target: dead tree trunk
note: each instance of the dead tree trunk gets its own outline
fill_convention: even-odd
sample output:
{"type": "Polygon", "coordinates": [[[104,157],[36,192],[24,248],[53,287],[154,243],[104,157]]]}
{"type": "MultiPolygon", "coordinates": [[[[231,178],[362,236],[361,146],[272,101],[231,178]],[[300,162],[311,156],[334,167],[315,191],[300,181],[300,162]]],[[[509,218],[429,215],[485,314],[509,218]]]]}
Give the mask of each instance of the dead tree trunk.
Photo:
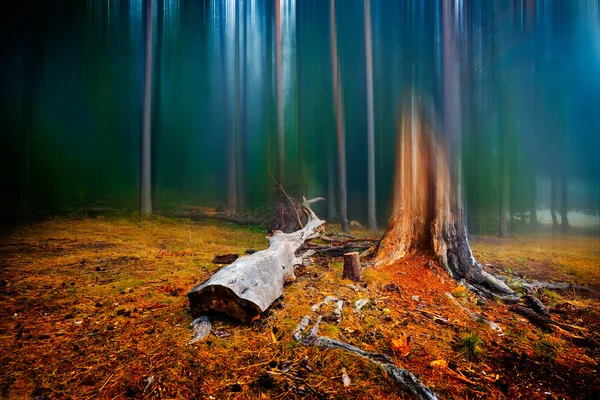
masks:
{"type": "Polygon", "coordinates": [[[319,198],[304,202],[304,208],[309,215],[307,224],[301,230],[287,234],[280,231],[275,232],[269,240],[269,248],[238,259],[234,262],[220,270],[205,282],[191,289],[188,294],[192,314],[197,315],[206,310],[212,310],[224,313],[241,321],[248,322],[256,319],[278,298],[282,295],[284,284],[295,280],[294,265],[302,264],[302,260],[295,255],[296,250],[308,239],[318,236],[320,228],[325,222],[320,220],[310,208],[310,204],[323,198],[319,198]]]}
{"type": "Polygon", "coordinates": [[[423,109],[413,95],[409,102],[405,104],[398,129],[394,206],[387,230],[378,249],[378,261],[383,264],[392,263],[417,250],[432,249],[437,256],[439,262],[454,279],[466,281],[476,291],[489,296],[493,293],[510,294],[514,293],[505,284],[483,270],[481,266],[472,255],[461,213],[460,196],[453,195],[457,189],[453,187],[447,154],[437,137],[434,128],[434,119],[426,114],[431,108],[423,109]]]}
{"type": "Polygon", "coordinates": [[[359,254],[358,252],[351,252],[344,254],[343,277],[345,279],[349,279],[356,282],[361,280],[361,268],[359,254]]]}

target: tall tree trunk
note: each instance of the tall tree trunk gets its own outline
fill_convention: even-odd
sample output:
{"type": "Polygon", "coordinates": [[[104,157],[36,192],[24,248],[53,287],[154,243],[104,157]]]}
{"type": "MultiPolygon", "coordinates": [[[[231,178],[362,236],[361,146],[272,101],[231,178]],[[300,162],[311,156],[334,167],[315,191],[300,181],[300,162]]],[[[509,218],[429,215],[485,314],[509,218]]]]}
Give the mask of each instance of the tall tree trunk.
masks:
{"type": "Polygon", "coordinates": [[[493,292],[512,294],[511,290],[504,284],[485,272],[473,256],[468,240],[462,210],[462,202],[460,190],[461,173],[460,152],[460,102],[455,36],[452,24],[452,13],[449,0],[443,0],[443,30],[444,128],[447,139],[446,145],[441,144],[435,132],[435,121],[432,104],[420,100],[421,105],[414,94],[404,104],[398,130],[396,174],[393,212],[378,251],[378,262],[383,263],[393,263],[409,253],[428,248],[434,251],[440,263],[454,279],[465,279],[475,291],[489,295],[493,292]],[[455,152],[452,160],[447,149],[455,152]]]}
{"type": "Polygon", "coordinates": [[[537,231],[538,225],[537,209],[536,205],[537,195],[537,187],[536,174],[534,168],[536,167],[532,167],[531,175],[530,180],[530,190],[529,205],[530,203],[529,217],[530,227],[533,232],[537,231]]]}
{"type": "MultiPolygon", "coordinates": [[[[499,175],[499,233],[499,237],[503,238],[507,236],[508,226],[508,216],[509,190],[510,186],[509,179],[508,150],[508,134],[504,120],[506,119],[506,115],[504,113],[500,113],[501,121],[499,125],[498,137],[499,149],[498,161],[499,175]]],[[[501,94],[500,99],[500,107],[507,107],[503,104],[504,100],[501,94]]]]}
{"type": "Polygon", "coordinates": [[[161,120],[161,98],[162,76],[163,37],[164,17],[164,0],[157,0],[157,40],[155,62],[154,83],[154,95],[152,124],[153,128],[152,153],[151,152],[152,165],[151,169],[152,199],[153,211],[159,208],[159,202],[158,168],[158,159],[157,152],[161,144],[161,132],[160,128],[161,120]]]}
{"type": "Polygon", "coordinates": [[[143,125],[140,154],[140,182],[139,186],[140,214],[145,215],[152,214],[151,187],[151,128],[152,94],[152,77],[153,55],[153,1],[146,1],[146,38],[145,59],[144,92],[143,125]]]}
{"type": "Polygon", "coordinates": [[[395,187],[393,213],[388,223],[388,227],[378,249],[377,259],[380,264],[394,263],[410,253],[430,249],[436,254],[438,261],[455,280],[463,279],[482,295],[490,296],[494,293],[513,294],[508,287],[483,270],[472,254],[458,201],[456,183],[452,181],[450,162],[445,146],[441,144],[434,131],[435,125],[434,119],[430,117],[432,110],[422,108],[413,96],[404,106],[399,124],[397,143],[397,161],[395,171],[395,187]]]}
{"type": "Polygon", "coordinates": [[[370,0],[364,0],[365,47],[367,96],[367,156],[368,204],[368,228],[374,231],[378,231],[376,216],[376,198],[375,163],[375,145],[374,122],[373,74],[372,46],[371,29],[370,0]]]}
{"type": "Polygon", "coordinates": [[[234,84],[235,122],[229,144],[229,178],[228,182],[229,198],[228,203],[237,211],[239,211],[239,205],[238,190],[240,177],[238,176],[239,170],[239,160],[240,128],[241,124],[240,117],[240,56],[239,52],[240,48],[239,42],[240,30],[240,7],[238,2],[234,2],[233,5],[235,12],[234,25],[235,23],[234,44],[234,84]]]}
{"type": "MultiPolygon", "coordinates": [[[[282,52],[282,38],[281,15],[281,7],[280,0],[275,0],[275,44],[276,66],[276,84],[277,118],[277,143],[278,175],[279,184],[285,188],[285,144],[284,121],[284,102],[283,79],[282,52]]],[[[279,192],[280,200],[283,200],[281,191],[279,192]]]]}
{"type": "Polygon", "coordinates": [[[233,207],[237,204],[236,182],[235,159],[234,155],[235,149],[235,145],[234,136],[235,138],[234,128],[231,123],[230,106],[230,101],[229,72],[227,59],[226,24],[227,15],[226,8],[226,3],[219,4],[220,10],[220,53],[221,71],[221,83],[223,96],[224,123],[227,140],[227,203],[233,207]]]}
{"type": "Polygon", "coordinates": [[[266,168],[267,175],[266,179],[268,190],[268,202],[269,206],[275,205],[275,197],[271,182],[274,177],[279,175],[274,171],[277,167],[276,155],[274,149],[276,141],[274,137],[274,133],[272,121],[273,107],[273,88],[272,81],[273,65],[272,61],[273,49],[273,35],[272,16],[273,10],[270,6],[270,3],[267,3],[266,10],[266,41],[265,45],[266,83],[265,93],[266,103],[266,120],[267,142],[267,163],[266,168]]]}
{"type": "Polygon", "coordinates": [[[551,172],[550,183],[551,198],[550,203],[550,210],[553,226],[553,230],[554,232],[558,231],[559,225],[558,220],[556,214],[557,195],[556,178],[556,174],[554,170],[551,172]]]}
{"type": "Polygon", "coordinates": [[[296,84],[297,124],[298,146],[298,162],[299,184],[299,192],[306,196],[307,186],[307,180],[305,156],[305,150],[306,142],[302,119],[303,115],[302,82],[302,64],[300,40],[301,36],[299,29],[302,24],[300,18],[301,2],[296,2],[295,15],[295,33],[296,55],[296,84]]]}
{"type": "Polygon", "coordinates": [[[335,176],[334,157],[331,143],[329,142],[327,152],[327,167],[326,165],[327,173],[327,217],[329,221],[333,221],[337,217],[336,206],[335,183],[335,176]]]}
{"type": "MultiPolygon", "coordinates": [[[[561,208],[560,212],[561,216],[561,226],[562,232],[566,232],[569,230],[570,226],[568,218],[568,184],[566,166],[563,166],[563,169],[561,173],[561,208]]],[[[566,157],[566,155],[563,156],[566,157]]]]}
{"type": "Polygon", "coordinates": [[[247,22],[248,10],[247,6],[248,0],[243,0],[243,11],[241,14],[242,44],[242,49],[241,62],[242,66],[241,75],[241,94],[240,129],[238,137],[237,156],[237,163],[238,171],[237,173],[238,211],[244,211],[246,208],[246,166],[247,162],[246,158],[247,148],[247,22]]]}
{"type": "Polygon", "coordinates": [[[346,176],[345,130],[342,86],[338,62],[337,39],[335,12],[335,0],[330,0],[330,33],[332,60],[333,92],[336,111],[337,142],[338,152],[338,189],[339,193],[340,217],[343,231],[349,232],[349,223],[347,215],[347,199],[346,176]]]}

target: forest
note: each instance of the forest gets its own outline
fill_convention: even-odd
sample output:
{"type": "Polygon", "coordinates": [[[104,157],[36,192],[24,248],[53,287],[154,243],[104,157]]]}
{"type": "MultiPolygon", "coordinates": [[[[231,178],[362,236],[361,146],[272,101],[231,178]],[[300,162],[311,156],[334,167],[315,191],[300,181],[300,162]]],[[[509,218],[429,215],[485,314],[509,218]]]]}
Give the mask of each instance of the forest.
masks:
{"type": "Polygon", "coordinates": [[[399,398],[591,399],[600,396],[600,134],[600,6],[597,1],[505,0],[197,0],[28,0],[5,6],[0,18],[0,108],[2,193],[0,203],[0,398],[334,399],[399,398]]]}

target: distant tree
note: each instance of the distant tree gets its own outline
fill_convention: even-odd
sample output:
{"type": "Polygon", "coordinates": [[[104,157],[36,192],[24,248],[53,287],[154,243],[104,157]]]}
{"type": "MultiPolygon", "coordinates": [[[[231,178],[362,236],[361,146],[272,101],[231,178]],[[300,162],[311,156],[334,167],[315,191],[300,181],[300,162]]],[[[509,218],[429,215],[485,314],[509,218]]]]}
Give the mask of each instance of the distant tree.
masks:
{"type": "Polygon", "coordinates": [[[140,180],[139,187],[140,213],[144,215],[152,214],[151,188],[151,146],[152,138],[151,134],[152,108],[152,78],[153,56],[153,1],[146,1],[146,38],[145,55],[144,90],[143,123],[140,151],[140,180]]]}
{"type": "Polygon", "coordinates": [[[332,65],[333,87],[334,103],[336,111],[337,142],[338,158],[338,183],[340,214],[342,230],[346,232],[350,230],[347,214],[347,198],[346,175],[345,133],[344,111],[343,104],[343,95],[338,62],[337,39],[335,12],[335,0],[330,0],[330,35],[331,43],[332,65]]]}
{"type": "Polygon", "coordinates": [[[248,29],[247,25],[248,15],[248,0],[243,0],[243,11],[241,14],[243,24],[241,24],[242,34],[242,49],[241,62],[242,66],[241,77],[241,94],[240,127],[237,139],[237,160],[238,171],[237,176],[238,208],[240,212],[246,209],[246,172],[247,162],[246,158],[247,152],[247,85],[247,33],[248,29]]]}
{"type": "Polygon", "coordinates": [[[365,49],[366,69],[367,103],[367,157],[368,203],[368,228],[375,231],[378,229],[376,215],[376,198],[375,165],[375,146],[374,123],[373,75],[373,62],[372,49],[371,26],[370,0],[364,0],[365,49]]]}
{"type": "Polygon", "coordinates": [[[282,47],[281,5],[279,0],[275,0],[275,34],[276,82],[277,121],[277,156],[278,178],[279,184],[285,187],[285,143],[284,120],[284,103],[283,80],[282,47]]]}

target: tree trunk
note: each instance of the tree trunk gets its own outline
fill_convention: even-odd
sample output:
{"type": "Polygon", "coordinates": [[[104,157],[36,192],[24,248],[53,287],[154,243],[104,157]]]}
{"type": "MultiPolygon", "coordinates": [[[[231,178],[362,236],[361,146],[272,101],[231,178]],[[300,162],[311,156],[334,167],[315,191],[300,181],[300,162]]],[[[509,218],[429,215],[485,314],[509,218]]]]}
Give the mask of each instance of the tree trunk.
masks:
{"type": "Polygon", "coordinates": [[[563,165],[563,170],[561,173],[561,228],[563,233],[567,232],[570,227],[568,219],[568,190],[567,173],[563,165]]]}
{"type": "Polygon", "coordinates": [[[359,254],[358,252],[351,252],[344,254],[343,275],[343,279],[348,279],[356,282],[361,280],[361,268],[359,254]]]}
{"type": "Polygon", "coordinates": [[[154,74],[153,119],[152,117],[153,134],[151,158],[152,162],[151,169],[152,201],[152,206],[153,210],[157,210],[160,206],[159,202],[159,193],[158,174],[157,172],[160,168],[158,164],[158,151],[161,147],[162,141],[162,132],[160,128],[161,122],[161,99],[162,77],[163,38],[164,26],[164,0],[157,0],[157,21],[156,34],[157,32],[156,44],[154,74]]]}
{"type": "Polygon", "coordinates": [[[529,218],[531,230],[534,232],[537,231],[538,225],[537,209],[536,205],[537,193],[537,188],[536,175],[535,171],[532,171],[530,181],[530,209],[529,218]]]}
{"type": "MultiPolygon", "coordinates": [[[[276,66],[276,91],[277,113],[277,141],[278,179],[281,186],[285,187],[285,159],[284,114],[283,72],[282,59],[282,40],[281,17],[281,8],[280,1],[275,1],[275,44],[276,66]]],[[[283,200],[281,193],[280,192],[279,201],[283,200]]]]}
{"type": "Polygon", "coordinates": [[[335,0],[330,0],[330,35],[332,58],[332,67],[333,85],[334,103],[336,110],[337,143],[338,153],[338,170],[339,208],[342,227],[342,231],[350,232],[347,214],[347,199],[346,176],[345,130],[342,84],[339,71],[337,47],[337,38],[335,14],[335,0]]]}
{"type": "Polygon", "coordinates": [[[234,85],[235,95],[234,99],[235,103],[235,123],[229,145],[229,175],[229,204],[234,207],[236,211],[240,211],[239,197],[239,182],[240,178],[239,173],[240,168],[239,164],[240,160],[239,156],[241,123],[241,106],[240,83],[240,18],[241,8],[239,2],[234,3],[235,11],[235,15],[234,22],[235,26],[234,43],[234,85]]]}
{"type": "Polygon", "coordinates": [[[310,204],[322,198],[307,201],[303,204],[309,216],[308,221],[304,228],[298,231],[287,234],[277,230],[269,240],[269,248],[238,259],[234,262],[220,270],[205,282],[191,289],[188,293],[191,311],[196,316],[204,311],[211,310],[224,313],[241,321],[248,322],[259,318],[261,313],[267,309],[283,292],[284,284],[295,280],[294,265],[302,264],[302,260],[295,255],[296,250],[307,240],[318,236],[321,226],[325,223],[318,218],[310,208],[310,204]]]}
{"type": "Polygon", "coordinates": [[[140,182],[139,189],[140,213],[144,215],[152,214],[151,187],[151,121],[152,99],[152,76],[153,54],[153,1],[146,1],[146,37],[145,60],[144,83],[143,129],[142,134],[140,152],[140,182]]]}
{"type": "Polygon", "coordinates": [[[296,2],[295,15],[295,35],[296,57],[296,94],[297,116],[298,153],[299,192],[306,197],[308,188],[305,155],[305,150],[306,144],[305,135],[302,117],[303,117],[302,79],[302,69],[301,46],[300,39],[301,41],[300,27],[302,24],[300,16],[301,8],[300,2],[296,2]]]}
{"type": "Polygon", "coordinates": [[[556,206],[557,198],[556,200],[557,195],[556,180],[555,172],[553,171],[551,172],[550,183],[551,198],[550,203],[550,211],[552,219],[553,227],[553,231],[556,232],[559,226],[558,220],[556,214],[556,206]]]}
{"type": "Polygon", "coordinates": [[[372,50],[371,27],[370,0],[364,0],[365,45],[367,97],[367,157],[368,203],[368,226],[370,230],[378,231],[376,216],[376,198],[375,165],[375,148],[374,125],[374,110],[373,87],[373,69],[372,50]]]}
{"type": "Polygon", "coordinates": [[[241,45],[242,54],[240,60],[242,65],[241,72],[241,85],[240,128],[238,137],[237,154],[237,189],[238,211],[243,212],[246,208],[246,180],[247,162],[246,158],[247,150],[247,30],[248,0],[244,0],[243,5],[243,10],[241,14],[241,20],[243,23],[240,27],[242,30],[242,47],[241,45]]]}
{"type": "Polygon", "coordinates": [[[432,249],[436,255],[440,263],[456,281],[463,279],[482,294],[491,296],[492,292],[507,294],[514,293],[508,287],[483,270],[472,254],[458,203],[459,198],[455,195],[457,188],[453,186],[448,159],[444,146],[440,144],[434,131],[433,118],[427,116],[431,109],[423,110],[417,103],[413,96],[404,106],[398,131],[394,205],[388,228],[380,244],[377,257],[379,263],[387,264],[392,263],[417,250],[432,249]]]}

